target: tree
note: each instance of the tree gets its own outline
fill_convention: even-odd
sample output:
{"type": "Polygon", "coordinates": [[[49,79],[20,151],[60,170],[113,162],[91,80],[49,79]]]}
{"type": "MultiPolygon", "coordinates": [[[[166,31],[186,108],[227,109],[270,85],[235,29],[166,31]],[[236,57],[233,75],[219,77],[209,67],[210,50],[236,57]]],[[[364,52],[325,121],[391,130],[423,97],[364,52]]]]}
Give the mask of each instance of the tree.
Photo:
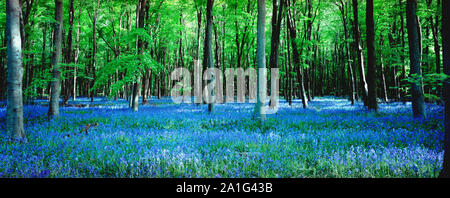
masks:
{"type": "Polygon", "coordinates": [[[7,64],[8,68],[7,85],[7,117],[6,126],[8,135],[15,140],[23,141],[27,141],[24,130],[23,116],[22,85],[23,70],[22,59],[22,52],[20,30],[20,18],[22,14],[20,5],[18,0],[6,0],[6,21],[7,53],[7,64]]]}
{"type": "Polygon", "coordinates": [[[62,31],[63,20],[62,17],[63,12],[62,9],[62,0],[55,0],[55,19],[56,23],[54,25],[53,47],[52,62],[52,72],[51,91],[51,95],[48,114],[49,117],[57,118],[59,115],[59,108],[60,86],[61,75],[60,66],[61,53],[62,31]]]}
{"type": "Polygon", "coordinates": [[[347,23],[347,15],[348,9],[346,8],[348,3],[341,0],[335,3],[338,7],[341,13],[344,30],[344,36],[345,56],[347,61],[349,77],[350,79],[350,87],[349,98],[351,102],[352,106],[354,103],[356,93],[355,88],[355,81],[353,73],[353,67],[352,69],[351,59],[349,51],[349,47],[347,43],[348,38],[347,23]]]}
{"type": "MultiPolygon", "coordinates": [[[[284,0],[273,0],[273,7],[272,22],[271,20],[272,26],[271,44],[270,63],[269,61],[270,68],[278,68],[279,60],[279,50],[280,38],[281,26],[281,22],[283,15],[284,0]]],[[[271,108],[272,107],[277,106],[277,104],[271,102],[276,100],[274,99],[276,98],[271,98],[270,103],[271,108]]],[[[271,94],[271,97],[273,97],[277,96],[277,94],[271,94]]]]}
{"type": "MultiPolygon", "coordinates": [[[[386,80],[384,72],[384,64],[383,55],[381,51],[380,53],[380,70],[381,88],[382,92],[381,96],[384,101],[384,102],[388,102],[387,89],[386,80]]],[[[380,46],[382,49],[384,42],[383,36],[381,33],[380,35],[380,46]]]]}
{"type": "MultiPolygon", "coordinates": [[[[74,64],[78,64],[79,57],[80,51],[80,30],[81,12],[81,6],[79,6],[78,11],[78,15],[76,37],[75,36],[76,42],[75,40],[76,44],[73,60],[74,62],[74,64]]],[[[72,96],[74,101],[76,100],[77,94],[77,67],[74,67],[73,86],[73,91],[72,96]]]]}
{"type": "Polygon", "coordinates": [[[90,94],[91,102],[93,102],[95,94],[94,85],[96,78],[96,58],[95,60],[97,47],[96,36],[96,26],[98,14],[98,12],[100,4],[100,0],[98,0],[97,4],[96,5],[93,9],[94,9],[92,15],[91,12],[88,12],[90,18],[92,22],[92,52],[91,59],[92,57],[91,64],[91,70],[93,77],[93,79],[91,80],[89,88],[90,88],[90,94]]]}
{"type": "Polygon", "coordinates": [[[295,21],[293,16],[292,18],[292,14],[290,6],[290,2],[291,1],[287,0],[287,6],[285,7],[289,8],[287,11],[286,21],[288,28],[292,50],[292,54],[294,65],[295,70],[296,68],[297,75],[297,79],[299,83],[303,108],[307,108],[308,107],[308,103],[305,91],[304,84],[303,73],[300,62],[300,57],[301,53],[299,51],[297,47],[297,40],[296,42],[297,37],[296,26],[295,21]]]}
{"type": "MultiPolygon", "coordinates": [[[[74,58],[72,50],[73,46],[73,40],[72,36],[74,23],[74,0],[70,0],[69,11],[69,30],[67,36],[67,46],[64,48],[66,49],[65,54],[65,59],[66,63],[72,63],[74,58]]],[[[64,91],[63,104],[67,104],[71,93],[72,91],[70,88],[71,83],[71,79],[67,78],[66,78],[64,82],[64,91]]]]}
{"type": "Polygon", "coordinates": [[[373,110],[377,111],[378,107],[377,101],[377,97],[376,74],[376,65],[375,67],[376,62],[375,51],[374,40],[375,32],[374,27],[373,4],[373,0],[367,0],[366,7],[366,23],[367,29],[366,27],[367,45],[368,67],[368,92],[367,105],[369,110],[373,110]]]}
{"type": "MultiPolygon", "coordinates": [[[[214,2],[214,0],[207,0],[207,4],[206,23],[205,34],[204,51],[204,55],[203,60],[204,58],[203,64],[205,65],[204,68],[208,67],[209,68],[213,69],[214,68],[211,44],[212,40],[212,9],[214,2]]],[[[210,112],[214,112],[214,102],[216,101],[211,101],[208,105],[208,111],[210,112]]],[[[208,80],[208,84],[215,83],[214,80],[215,77],[213,75],[212,79],[208,80]]],[[[214,96],[214,92],[215,91],[211,90],[211,96],[214,96]]]]}
{"type": "MultiPolygon", "coordinates": [[[[444,157],[443,168],[440,174],[440,177],[450,178],[450,116],[450,79],[447,77],[444,83],[443,91],[445,107],[445,114],[444,123],[445,127],[444,150],[444,157]]],[[[450,2],[446,0],[442,0],[442,28],[441,32],[442,36],[443,60],[444,72],[447,76],[450,75],[450,45],[449,47],[450,31],[449,29],[450,25],[450,17],[449,13],[450,7],[450,2]]]]}
{"type": "MultiPolygon", "coordinates": [[[[441,49],[439,43],[438,34],[439,36],[439,12],[436,12],[435,20],[433,20],[430,16],[431,27],[433,40],[434,44],[435,58],[436,69],[436,73],[439,74],[441,73],[441,62],[440,53],[441,49]]],[[[437,95],[442,97],[441,94],[441,88],[438,84],[437,87],[437,95]]],[[[438,0],[436,2],[438,8],[440,5],[440,0],[438,0]]],[[[431,5],[431,0],[429,0],[429,1],[431,5]]]]}
{"type": "Polygon", "coordinates": [[[266,75],[265,71],[266,67],[265,62],[265,18],[266,14],[265,5],[265,0],[258,0],[257,4],[258,8],[257,25],[257,63],[258,67],[257,76],[257,100],[255,106],[255,112],[254,117],[260,121],[264,121],[266,118],[264,110],[266,90],[266,75]]]}
{"type": "MultiPolygon", "coordinates": [[[[140,28],[144,28],[145,23],[144,19],[146,10],[146,6],[147,0],[139,0],[138,4],[137,17],[137,27],[140,28]]],[[[139,93],[139,77],[137,77],[137,78],[133,84],[133,88],[132,107],[133,111],[138,111],[139,93]]],[[[140,38],[138,38],[137,45],[138,56],[143,54],[143,47],[144,41],[140,38]]]]}
{"type": "MultiPolygon", "coordinates": [[[[22,50],[24,58],[22,64],[24,64],[24,73],[25,71],[23,86],[25,90],[30,84],[32,80],[33,74],[33,61],[26,61],[24,60],[30,59],[34,56],[32,53],[30,54],[26,51],[30,49],[30,39],[28,39],[31,26],[32,26],[34,22],[33,18],[30,23],[30,19],[32,9],[33,8],[34,0],[20,0],[19,3],[22,8],[22,14],[20,20],[21,32],[22,50]]],[[[25,94],[25,98],[27,97],[25,94]]]]}
{"type": "Polygon", "coordinates": [[[410,74],[413,79],[411,85],[412,103],[413,117],[417,118],[420,117],[425,117],[424,98],[422,78],[421,63],[421,54],[420,31],[418,22],[418,18],[416,14],[417,6],[417,0],[407,0],[406,11],[407,24],[408,40],[409,45],[410,65],[410,74]]]}
{"type": "Polygon", "coordinates": [[[359,78],[361,89],[361,95],[364,102],[364,105],[367,106],[367,96],[369,91],[368,90],[366,79],[366,74],[364,67],[364,56],[361,45],[361,40],[359,36],[359,32],[358,11],[358,0],[351,0],[353,1],[352,6],[353,4],[353,30],[354,48],[356,49],[358,69],[359,73],[359,78]]]}

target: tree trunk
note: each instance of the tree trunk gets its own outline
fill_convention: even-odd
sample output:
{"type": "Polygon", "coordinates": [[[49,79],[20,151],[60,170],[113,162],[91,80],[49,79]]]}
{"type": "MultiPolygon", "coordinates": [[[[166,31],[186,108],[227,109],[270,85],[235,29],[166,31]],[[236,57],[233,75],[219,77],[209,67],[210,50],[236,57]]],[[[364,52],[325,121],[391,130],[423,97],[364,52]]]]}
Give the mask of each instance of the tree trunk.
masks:
{"type": "Polygon", "coordinates": [[[148,97],[149,93],[148,91],[150,80],[151,71],[148,69],[147,68],[144,75],[143,84],[143,90],[142,88],[143,96],[143,102],[141,103],[146,104],[148,101],[148,97]]]}
{"type": "MultiPolygon", "coordinates": [[[[279,66],[279,50],[280,38],[281,24],[282,16],[283,12],[284,0],[273,0],[273,4],[272,25],[271,46],[270,60],[269,61],[270,68],[278,68],[279,66]]],[[[271,103],[277,99],[273,98],[277,94],[271,94],[270,105],[271,109],[279,104],[271,103]]]]}
{"type": "Polygon", "coordinates": [[[7,81],[7,112],[6,129],[8,134],[12,139],[26,142],[27,141],[24,130],[23,106],[22,81],[23,76],[22,53],[20,30],[20,18],[22,14],[18,0],[6,0],[6,19],[7,59],[8,72],[7,81]]]}
{"type": "Polygon", "coordinates": [[[95,94],[96,91],[93,89],[96,78],[96,70],[95,66],[96,62],[95,60],[96,50],[96,23],[98,12],[98,11],[100,4],[100,0],[98,0],[97,3],[96,7],[94,10],[94,12],[91,18],[92,22],[92,39],[93,43],[92,48],[92,57],[91,70],[93,78],[94,79],[90,80],[90,84],[89,86],[90,92],[91,102],[93,102],[95,94]]]}
{"type": "Polygon", "coordinates": [[[287,47],[286,58],[287,69],[286,71],[287,75],[288,87],[288,98],[289,106],[292,106],[292,97],[293,93],[292,89],[293,85],[291,74],[292,69],[291,71],[292,66],[291,61],[291,54],[289,44],[290,39],[289,36],[287,28],[287,24],[286,22],[286,26],[285,37],[286,37],[285,41],[286,49],[287,47]]]}
{"type": "MultiPolygon", "coordinates": [[[[137,13],[137,27],[140,28],[144,28],[145,23],[144,18],[146,9],[145,9],[147,1],[148,0],[139,0],[137,8],[138,8],[137,13]]],[[[132,102],[132,110],[136,112],[137,110],[138,112],[139,98],[139,83],[140,79],[138,76],[137,81],[133,83],[132,102]]],[[[137,43],[137,51],[139,55],[143,55],[143,45],[144,43],[142,39],[138,38],[137,43]]]]}
{"type": "Polygon", "coordinates": [[[265,106],[266,84],[266,76],[265,69],[266,71],[265,60],[265,17],[266,13],[265,4],[265,0],[258,0],[257,5],[258,9],[257,24],[257,63],[258,67],[257,76],[257,100],[255,106],[254,116],[257,121],[263,122],[266,118],[264,106],[265,106]]]}
{"type": "Polygon", "coordinates": [[[350,57],[349,48],[347,42],[348,38],[347,29],[347,14],[346,3],[340,1],[340,5],[338,2],[338,6],[341,12],[344,30],[344,34],[345,42],[343,43],[345,48],[345,52],[346,62],[348,70],[348,75],[350,80],[349,85],[350,88],[349,93],[349,101],[350,99],[352,105],[354,104],[355,98],[355,80],[354,78],[352,66],[350,57]]]}
{"type": "MultiPolygon", "coordinates": [[[[32,24],[29,24],[29,20],[34,1],[35,0],[19,0],[19,4],[23,11],[23,12],[20,18],[20,25],[21,41],[21,45],[25,59],[26,60],[32,59],[33,55],[34,54],[25,53],[27,49],[31,48],[30,47],[30,43],[28,41],[28,37],[29,29],[32,24]]],[[[24,64],[27,62],[25,66],[25,74],[24,78],[23,87],[24,90],[28,88],[28,87],[31,83],[32,77],[33,71],[32,73],[33,67],[33,61],[25,61],[21,63],[24,64]]],[[[27,96],[25,95],[24,94],[25,102],[27,96]]]]}
{"type": "MultiPolygon", "coordinates": [[[[405,47],[405,38],[404,23],[404,19],[403,12],[400,12],[401,20],[401,24],[402,46],[401,50],[402,48],[401,57],[400,55],[402,66],[402,73],[400,82],[401,82],[400,84],[402,88],[406,88],[406,87],[405,83],[401,83],[404,81],[402,80],[406,80],[406,71],[405,56],[405,51],[404,53],[405,47]]],[[[404,105],[405,103],[406,105],[406,91],[401,90],[401,97],[404,105]]],[[[399,6],[401,10],[402,4],[402,0],[399,0],[399,6]]]]}
{"type": "MultiPolygon", "coordinates": [[[[300,59],[299,58],[300,54],[298,51],[296,40],[296,27],[294,19],[291,14],[290,10],[288,10],[287,13],[287,23],[290,36],[290,38],[292,49],[294,65],[294,69],[295,67],[297,71],[297,79],[299,83],[300,88],[299,91],[301,92],[301,96],[303,107],[303,108],[307,108],[308,107],[308,103],[305,91],[303,80],[303,75],[300,63],[300,59]]],[[[290,6],[289,1],[287,1],[288,5],[286,6],[289,7],[290,6]]]]}
{"type": "MultiPolygon", "coordinates": [[[[66,48],[65,59],[66,63],[72,63],[73,61],[72,47],[73,47],[72,37],[74,21],[74,0],[70,0],[69,13],[69,28],[67,38],[67,44],[66,48]]],[[[67,78],[65,81],[65,87],[63,100],[63,104],[67,104],[72,90],[70,88],[71,83],[70,82],[70,78],[66,77],[67,78]]],[[[66,66],[67,70],[68,69],[70,68],[66,66]]]]}
{"type": "Polygon", "coordinates": [[[361,94],[363,101],[365,106],[367,106],[368,88],[365,75],[364,58],[363,52],[361,44],[360,37],[358,15],[358,0],[353,0],[353,4],[352,2],[353,8],[354,21],[353,30],[354,42],[354,46],[357,51],[357,66],[359,71],[360,81],[360,86],[362,91],[361,94]]]}
{"type": "Polygon", "coordinates": [[[378,107],[377,101],[377,97],[376,74],[376,58],[375,54],[374,37],[375,33],[374,28],[373,4],[373,0],[367,0],[366,9],[366,21],[367,29],[366,27],[367,43],[368,65],[368,101],[368,109],[377,111],[378,107]]]}
{"type": "Polygon", "coordinates": [[[388,102],[387,90],[386,79],[385,81],[384,66],[384,62],[382,53],[383,45],[384,44],[383,35],[380,35],[380,69],[380,74],[382,86],[382,96],[384,101],[387,102],[388,102]]]}
{"type": "Polygon", "coordinates": [[[407,11],[407,26],[409,47],[410,63],[410,72],[411,76],[416,82],[411,82],[412,105],[413,113],[413,117],[425,117],[424,98],[422,78],[421,65],[421,50],[419,26],[416,13],[417,5],[416,0],[407,0],[406,13],[407,11]]]}
{"type": "Polygon", "coordinates": [[[50,117],[57,118],[59,115],[59,108],[60,86],[60,77],[61,73],[60,68],[61,50],[63,21],[62,16],[63,12],[62,7],[62,0],[55,0],[55,20],[56,22],[54,28],[53,44],[52,65],[52,76],[53,78],[51,82],[51,97],[49,107],[48,116],[50,117]]]}
{"type": "MultiPolygon", "coordinates": [[[[444,83],[443,91],[445,106],[445,114],[444,123],[445,127],[444,150],[444,157],[443,168],[441,172],[439,177],[443,177],[448,178],[450,177],[450,161],[449,163],[450,157],[450,116],[450,79],[447,77],[444,83]]],[[[450,9],[450,2],[447,0],[442,0],[442,28],[441,32],[442,36],[443,60],[443,70],[446,75],[450,75],[450,45],[449,47],[450,31],[449,29],[450,25],[450,17],[449,13],[450,9]]]]}
{"type": "MultiPolygon", "coordinates": [[[[204,53],[204,57],[203,65],[204,63],[204,68],[214,68],[212,52],[211,46],[212,30],[212,9],[214,2],[214,0],[207,0],[207,6],[206,23],[205,34],[204,53]]],[[[209,101],[212,102],[208,104],[208,111],[212,113],[214,112],[214,102],[216,101],[209,101]]],[[[214,77],[215,78],[214,74],[212,78],[213,79],[208,80],[208,84],[213,83],[215,83],[214,77]]],[[[214,96],[214,90],[211,90],[211,96],[214,96]]]]}
{"type": "MultiPolygon", "coordinates": [[[[80,43],[80,37],[79,39],[80,34],[80,30],[81,12],[81,6],[79,6],[78,11],[77,31],[76,36],[76,48],[74,56],[74,63],[77,64],[78,64],[79,55],[80,51],[79,47],[80,43]]],[[[73,86],[73,94],[72,92],[73,99],[75,102],[77,95],[77,88],[76,90],[77,84],[77,66],[75,66],[74,69],[73,86]]]]}
{"type": "MultiPolygon", "coordinates": [[[[436,13],[435,20],[436,21],[431,20],[431,26],[433,39],[434,45],[436,68],[436,73],[439,74],[441,73],[441,64],[440,51],[441,51],[439,43],[439,19],[439,13],[436,13]]],[[[441,86],[437,85],[436,95],[441,97],[442,99],[441,92],[441,86]]],[[[440,0],[436,0],[438,9],[440,5],[440,0]]]]}

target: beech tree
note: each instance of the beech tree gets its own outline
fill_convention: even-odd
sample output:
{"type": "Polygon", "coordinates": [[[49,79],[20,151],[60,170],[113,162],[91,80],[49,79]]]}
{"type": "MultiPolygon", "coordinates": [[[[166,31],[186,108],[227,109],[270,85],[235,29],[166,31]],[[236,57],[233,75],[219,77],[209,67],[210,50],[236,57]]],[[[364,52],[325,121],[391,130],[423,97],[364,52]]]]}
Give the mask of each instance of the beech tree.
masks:
{"type": "MultiPolygon", "coordinates": [[[[273,11],[271,23],[272,23],[271,47],[269,64],[270,68],[278,68],[279,66],[279,54],[280,36],[283,14],[284,0],[273,0],[273,11]]],[[[273,107],[277,105],[277,104],[271,102],[275,99],[276,94],[271,94],[271,100],[270,106],[273,107]]]]}
{"type": "Polygon", "coordinates": [[[255,106],[255,118],[263,122],[266,118],[265,112],[264,110],[266,90],[266,75],[265,71],[266,67],[265,62],[265,19],[266,12],[265,5],[265,0],[258,0],[257,5],[258,9],[257,24],[257,64],[258,68],[257,75],[257,100],[255,106]]]}
{"type": "MultiPolygon", "coordinates": [[[[213,69],[214,68],[212,52],[211,44],[212,40],[212,28],[213,22],[212,13],[212,9],[214,2],[214,0],[207,0],[206,19],[205,35],[204,48],[204,55],[203,60],[204,68],[209,68],[213,69]]],[[[214,103],[209,103],[208,106],[208,111],[210,112],[214,112],[214,103]]],[[[208,84],[212,84],[215,83],[214,79],[216,74],[212,74],[212,78],[208,79],[208,84]]],[[[211,97],[214,97],[214,90],[211,90],[211,97]]]]}
{"type": "Polygon", "coordinates": [[[23,141],[27,141],[24,130],[23,116],[22,85],[23,70],[22,59],[22,48],[21,43],[22,43],[20,31],[20,19],[22,14],[20,5],[18,0],[6,0],[6,23],[7,57],[8,74],[7,79],[7,115],[6,126],[8,135],[15,140],[23,141]]]}
{"type": "Polygon", "coordinates": [[[413,79],[411,83],[412,107],[413,113],[413,117],[425,117],[424,97],[421,66],[421,47],[420,34],[421,34],[418,21],[418,17],[416,13],[417,7],[417,0],[407,0],[406,9],[407,27],[409,48],[410,66],[410,74],[413,79]]]}
{"type": "Polygon", "coordinates": [[[366,28],[367,44],[368,76],[367,74],[368,82],[368,92],[367,105],[370,110],[377,110],[378,108],[377,99],[377,95],[376,72],[376,63],[374,38],[375,36],[374,24],[373,7],[373,0],[367,0],[366,5],[366,28]]]}
{"type": "MultiPolygon", "coordinates": [[[[74,23],[74,11],[75,13],[74,6],[74,0],[70,0],[69,11],[69,29],[67,35],[67,42],[66,40],[67,45],[65,48],[65,59],[66,63],[70,63],[74,62],[74,57],[72,49],[73,47],[73,40],[72,36],[74,23]]],[[[71,94],[73,94],[72,92],[71,85],[74,81],[69,78],[68,78],[64,80],[64,88],[63,93],[64,91],[63,97],[63,104],[67,105],[71,94]]],[[[72,69],[71,67],[67,66],[66,65],[66,70],[72,69]]]]}
{"type": "Polygon", "coordinates": [[[60,91],[61,71],[60,72],[61,49],[63,20],[62,17],[63,13],[62,4],[62,0],[55,0],[55,19],[53,40],[52,69],[51,91],[51,95],[48,114],[49,117],[57,118],[59,115],[59,105],[60,91]]]}
{"type": "Polygon", "coordinates": [[[299,83],[300,93],[302,101],[303,107],[303,108],[307,108],[308,107],[308,103],[305,89],[304,84],[304,80],[303,69],[301,68],[300,59],[301,52],[299,52],[296,40],[297,38],[296,26],[295,21],[293,17],[292,10],[293,8],[291,7],[290,0],[286,0],[286,7],[291,9],[287,9],[287,16],[286,21],[288,28],[292,50],[293,63],[297,73],[297,79],[299,83]]]}

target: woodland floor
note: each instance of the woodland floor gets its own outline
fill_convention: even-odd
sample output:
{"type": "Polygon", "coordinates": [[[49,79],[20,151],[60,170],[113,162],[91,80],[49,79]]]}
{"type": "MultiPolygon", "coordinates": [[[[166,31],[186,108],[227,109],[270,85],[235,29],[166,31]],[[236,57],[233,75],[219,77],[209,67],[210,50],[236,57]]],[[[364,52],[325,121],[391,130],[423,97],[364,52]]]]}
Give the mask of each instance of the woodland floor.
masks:
{"type": "Polygon", "coordinates": [[[173,104],[169,98],[161,99],[150,98],[149,104],[141,105],[138,112],[131,112],[125,100],[114,101],[98,98],[92,103],[86,97],[69,102],[69,107],[61,107],[60,119],[48,121],[46,117],[48,101],[36,100],[34,105],[25,106],[25,128],[28,139],[28,144],[15,143],[8,140],[5,131],[6,108],[3,102],[0,106],[0,177],[437,177],[442,165],[443,155],[443,116],[444,108],[435,104],[426,104],[427,119],[413,119],[410,102],[405,105],[400,102],[381,103],[379,113],[367,112],[360,102],[352,106],[348,100],[331,97],[323,97],[312,100],[308,109],[301,108],[301,101],[296,100],[291,107],[284,100],[280,101],[280,108],[277,114],[269,115],[264,125],[251,120],[254,104],[217,104],[215,114],[207,113],[207,105],[173,104]]]}

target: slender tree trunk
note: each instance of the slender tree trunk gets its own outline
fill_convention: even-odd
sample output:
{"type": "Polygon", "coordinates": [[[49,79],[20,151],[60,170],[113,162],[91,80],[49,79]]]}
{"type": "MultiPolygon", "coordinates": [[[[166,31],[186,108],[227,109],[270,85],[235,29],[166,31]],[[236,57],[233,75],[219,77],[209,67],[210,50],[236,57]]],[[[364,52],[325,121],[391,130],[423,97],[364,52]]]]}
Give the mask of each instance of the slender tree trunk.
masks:
{"type": "MultiPolygon", "coordinates": [[[[292,66],[291,61],[291,54],[289,44],[290,40],[287,28],[288,30],[287,22],[286,22],[285,37],[286,37],[285,42],[287,50],[286,55],[287,72],[288,88],[288,98],[289,106],[292,106],[292,97],[293,93],[292,89],[293,85],[291,74],[292,70],[291,71],[292,66]]],[[[284,20],[287,21],[287,17],[286,15],[286,20],[284,20]]]]}
{"type": "MultiPolygon", "coordinates": [[[[145,9],[147,1],[148,0],[139,0],[138,4],[138,8],[137,13],[138,14],[137,19],[137,27],[140,28],[144,28],[145,23],[144,18],[146,9],[145,9]]],[[[135,83],[134,81],[133,88],[133,92],[132,107],[133,111],[138,111],[139,99],[139,83],[140,79],[139,77],[135,83]]],[[[142,55],[143,53],[143,45],[144,43],[142,39],[138,38],[137,43],[137,50],[139,55],[142,55]]]]}
{"type": "MultiPolygon", "coordinates": [[[[66,48],[65,59],[66,63],[72,63],[73,61],[73,56],[72,49],[73,45],[72,38],[73,29],[74,21],[74,0],[70,0],[69,13],[69,28],[67,38],[67,44],[66,48]]],[[[67,104],[70,97],[71,92],[70,85],[70,80],[68,77],[65,81],[65,88],[64,93],[63,102],[65,105],[67,104]]],[[[68,67],[66,66],[66,68],[70,68],[68,67]]]]}
{"type": "MultiPolygon", "coordinates": [[[[270,68],[278,68],[279,60],[279,50],[280,38],[281,24],[282,16],[283,12],[284,0],[273,0],[273,4],[272,25],[271,46],[270,60],[269,61],[270,68]]],[[[278,105],[279,104],[272,103],[272,101],[276,101],[275,96],[277,95],[275,94],[271,94],[270,107],[272,108],[278,105]]]]}
{"type": "Polygon", "coordinates": [[[93,40],[92,49],[92,57],[91,70],[93,79],[91,81],[90,79],[90,83],[89,87],[90,91],[91,102],[93,102],[96,91],[96,90],[93,89],[96,78],[96,61],[95,59],[97,42],[96,44],[96,21],[98,16],[98,11],[100,4],[100,0],[98,0],[96,6],[96,7],[94,10],[91,18],[92,22],[92,42],[93,40]]]}
{"type": "MultiPolygon", "coordinates": [[[[23,56],[24,56],[26,60],[30,60],[35,55],[31,54],[25,53],[26,50],[30,48],[30,43],[28,39],[28,35],[29,29],[33,24],[29,24],[29,19],[31,15],[31,11],[33,6],[34,0],[19,0],[19,4],[22,9],[22,14],[20,18],[20,22],[21,44],[23,52],[23,56]]],[[[24,90],[28,88],[28,87],[31,83],[32,77],[33,71],[32,73],[33,67],[33,61],[27,61],[26,65],[25,65],[24,66],[25,70],[25,74],[24,78],[23,87],[24,90]]],[[[27,100],[26,95],[24,95],[25,103],[27,100]]],[[[21,63],[25,64],[25,62],[25,61],[21,63]]]]}
{"type": "Polygon", "coordinates": [[[266,58],[265,57],[265,17],[266,13],[265,4],[265,0],[258,0],[257,5],[258,9],[257,24],[257,63],[258,67],[257,76],[257,100],[255,106],[254,116],[256,120],[263,122],[266,118],[264,107],[265,103],[266,87],[266,76],[265,72],[266,68],[265,63],[266,58]]]}
{"type": "Polygon", "coordinates": [[[6,0],[6,24],[7,54],[7,64],[8,68],[7,85],[7,112],[6,129],[8,134],[12,139],[26,142],[27,141],[24,129],[22,82],[23,74],[21,37],[20,34],[20,18],[22,14],[20,5],[18,0],[6,0]]]}
{"type": "Polygon", "coordinates": [[[407,26],[409,47],[410,61],[410,73],[413,78],[415,82],[411,83],[412,105],[413,113],[413,117],[425,117],[424,98],[422,79],[421,64],[421,54],[420,33],[419,26],[416,13],[417,5],[416,0],[407,0],[406,13],[407,11],[407,26]]]}
{"type": "MultiPolygon", "coordinates": [[[[78,11],[77,31],[76,36],[76,48],[74,56],[74,63],[77,64],[78,64],[78,62],[80,50],[79,48],[80,40],[79,35],[80,37],[80,30],[81,12],[81,6],[79,6],[78,11]]],[[[76,65],[74,68],[73,87],[73,94],[72,92],[73,99],[75,102],[77,95],[77,72],[78,68],[76,65]]]]}
{"type": "MultiPolygon", "coordinates": [[[[437,12],[435,18],[435,20],[431,20],[431,26],[433,39],[434,45],[436,68],[436,73],[439,74],[441,73],[441,64],[440,51],[441,51],[439,43],[439,12],[437,12]]],[[[440,96],[442,99],[441,90],[441,86],[437,85],[436,95],[440,96]]],[[[438,9],[440,5],[440,0],[436,0],[438,9]]]]}
{"type": "MultiPolygon", "coordinates": [[[[406,74],[405,53],[405,40],[404,21],[404,17],[403,12],[400,12],[401,19],[401,23],[402,47],[401,55],[400,55],[402,66],[402,73],[400,82],[401,82],[400,84],[403,89],[402,88],[401,95],[401,97],[404,105],[405,103],[406,105],[406,93],[407,93],[404,89],[406,89],[406,83],[402,82],[405,80],[406,80],[406,74]]],[[[400,10],[402,7],[402,0],[399,0],[399,4],[400,10]]]]}
{"type": "MultiPolygon", "coordinates": [[[[204,55],[204,59],[203,64],[205,65],[204,68],[208,67],[209,68],[214,68],[212,52],[211,46],[212,30],[212,9],[214,2],[214,0],[207,0],[207,6],[206,23],[205,34],[204,55]]],[[[208,106],[208,111],[213,113],[214,111],[214,102],[216,101],[212,101],[208,106]]],[[[215,83],[215,73],[212,78],[212,79],[208,80],[208,84],[213,83],[215,83]]],[[[211,95],[214,96],[214,90],[211,90],[211,95]]]]}
{"type": "MultiPolygon", "coordinates": [[[[391,66],[390,72],[391,72],[393,86],[398,88],[392,89],[391,88],[392,98],[393,98],[397,101],[401,98],[400,94],[399,83],[399,79],[397,75],[398,66],[391,66]]],[[[399,43],[399,39],[395,40],[393,35],[396,33],[397,29],[396,21],[394,21],[394,23],[392,27],[392,30],[388,33],[389,45],[390,48],[396,48],[399,43]]],[[[393,50],[395,51],[393,52],[398,54],[400,52],[397,50],[393,50]]]]}
{"type": "Polygon", "coordinates": [[[384,71],[384,63],[382,51],[383,45],[384,44],[383,35],[380,35],[380,48],[381,46],[380,55],[380,74],[382,86],[382,96],[384,101],[387,102],[388,102],[387,89],[386,81],[384,71]]]}
{"type": "Polygon", "coordinates": [[[348,38],[347,23],[347,12],[346,5],[347,4],[342,1],[340,1],[340,5],[338,2],[338,6],[341,12],[344,30],[344,34],[345,42],[343,43],[345,48],[345,52],[346,62],[348,70],[348,75],[350,80],[349,83],[350,90],[349,91],[349,101],[350,99],[352,105],[354,104],[355,98],[355,81],[353,73],[353,70],[350,57],[349,48],[347,42],[348,38]]]}
{"type": "Polygon", "coordinates": [[[377,91],[376,80],[376,59],[375,52],[374,37],[375,33],[374,28],[373,4],[373,0],[367,0],[366,9],[366,21],[367,29],[366,27],[367,43],[368,65],[368,109],[377,111],[378,107],[377,100],[377,94],[376,89],[377,91]]]}
{"type": "Polygon", "coordinates": [[[60,65],[61,53],[62,33],[63,21],[62,16],[63,12],[62,7],[62,0],[55,0],[55,20],[56,22],[54,28],[53,44],[52,65],[52,76],[53,78],[51,82],[51,96],[48,114],[49,117],[57,118],[59,115],[59,109],[60,87],[60,74],[61,76],[60,65]]]}
{"type": "MultiPolygon", "coordinates": [[[[290,41],[291,41],[294,65],[294,69],[295,67],[297,71],[297,79],[299,82],[300,89],[298,90],[301,92],[301,96],[303,107],[303,108],[307,108],[308,107],[308,103],[304,87],[303,77],[303,73],[301,67],[299,58],[300,54],[298,51],[296,40],[297,36],[296,35],[296,28],[294,19],[291,14],[290,10],[288,10],[287,13],[287,17],[286,21],[287,23],[290,36],[290,41]]],[[[289,1],[287,1],[288,5],[287,7],[289,7],[290,6],[289,1]]]]}
{"type": "Polygon", "coordinates": [[[360,81],[360,86],[362,91],[361,94],[365,106],[367,106],[368,86],[366,81],[365,72],[364,61],[364,57],[362,48],[359,34],[360,34],[359,30],[358,11],[358,0],[352,0],[354,20],[353,31],[355,49],[357,50],[357,66],[359,71],[360,81]]]}
{"type": "MultiPolygon", "coordinates": [[[[439,177],[449,178],[450,176],[450,117],[450,79],[446,78],[444,82],[443,93],[445,105],[445,115],[444,122],[445,128],[444,149],[444,153],[443,168],[441,172],[439,177]]],[[[450,32],[449,28],[450,26],[450,2],[447,0],[442,0],[442,28],[441,32],[442,36],[443,60],[443,70],[446,75],[450,75],[450,44],[449,46],[450,32]]]]}

